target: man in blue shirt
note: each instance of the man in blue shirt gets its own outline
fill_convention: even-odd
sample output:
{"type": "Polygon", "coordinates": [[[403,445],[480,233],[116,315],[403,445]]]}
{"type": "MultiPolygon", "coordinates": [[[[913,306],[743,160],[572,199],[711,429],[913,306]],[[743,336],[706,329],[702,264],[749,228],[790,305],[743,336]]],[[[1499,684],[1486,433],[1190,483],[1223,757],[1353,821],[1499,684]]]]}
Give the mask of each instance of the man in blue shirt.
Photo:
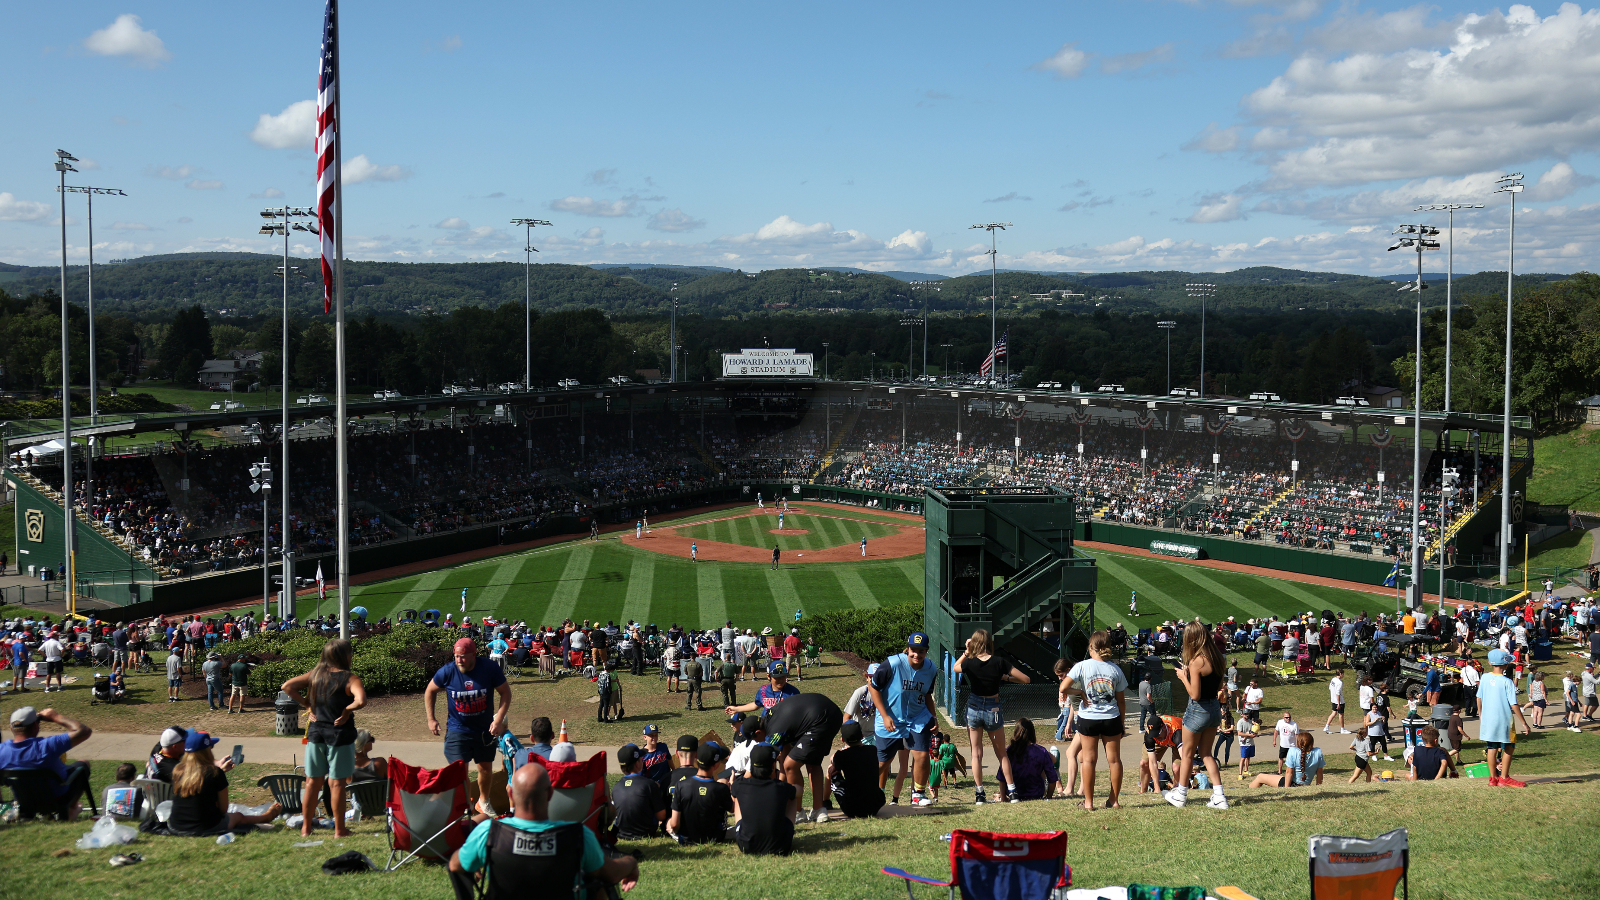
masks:
{"type": "Polygon", "coordinates": [[[878,712],[875,730],[876,745],[880,767],[879,787],[885,786],[894,759],[902,747],[910,751],[912,759],[912,804],[921,808],[932,804],[924,794],[930,771],[929,751],[934,717],[933,692],[938,670],[925,659],[930,641],[925,633],[915,632],[908,636],[906,653],[890,656],[870,682],[869,693],[878,712]]]}
{"type": "MultiPolygon", "coordinates": [[[[518,840],[513,851],[504,855],[492,853],[489,846],[490,833],[497,823],[531,836],[540,836],[577,823],[548,820],[548,805],[552,790],[549,774],[543,765],[523,765],[512,775],[508,788],[513,807],[513,816],[503,819],[490,819],[479,823],[452,857],[448,866],[453,883],[470,885],[472,875],[494,864],[516,866],[519,874],[546,867],[559,868],[563,856],[558,838],[518,840]]],[[[564,894],[581,889],[586,875],[629,891],[637,884],[640,869],[634,856],[621,856],[608,860],[594,832],[586,826],[575,830],[581,837],[580,862],[570,891],[559,891],[564,894]]]]}
{"type": "MultiPolygon", "coordinates": [[[[478,658],[476,644],[469,638],[461,638],[455,643],[453,651],[454,661],[440,668],[427,686],[424,698],[428,724],[432,735],[441,735],[441,729],[435,714],[436,698],[441,691],[446,692],[448,714],[445,745],[445,760],[469,759],[478,766],[479,784],[489,784],[498,747],[498,736],[506,731],[505,720],[511,704],[511,689],[498,665],[491,661],[478,658]],[[498,707],[491,713],[490,695],[498,692],[498,707]]],[[[480,811],[488,811],[480,797],[480,811]]]]}
{"type": "Polygon", "coordinates": [[[88,762],[63,763],[62,758],[70,749],[84,743],[92,734],[92,729],[51,709],[36,711],[31,705],[14,709],[10,717],[12,739],[0,745],[0,769],[45,770],[54,776],[53,792],[61,802],[70,819],[75,819],[81,806],[78,800],[79,794],[88,795],[90,770],[88,762]],[[40,722],[50,722],[66,729],[66,733],[39,738],[40,722]]]}

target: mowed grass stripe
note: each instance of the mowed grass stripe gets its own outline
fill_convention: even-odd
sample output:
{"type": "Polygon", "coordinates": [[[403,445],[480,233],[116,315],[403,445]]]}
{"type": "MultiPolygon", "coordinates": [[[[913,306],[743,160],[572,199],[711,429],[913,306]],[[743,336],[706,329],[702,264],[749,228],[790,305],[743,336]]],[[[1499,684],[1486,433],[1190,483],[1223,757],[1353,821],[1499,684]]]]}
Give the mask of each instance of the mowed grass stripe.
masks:
{"type": "Polygon", "coordinates": [[[1100,571],[1097,592],[1097,607],[1101,605],[1100,600],[1108,601],[1105,608],[1115,615],[1125,608],[1125,599],[1131,591],[1137,590],[1140,595],[1141,619],[1152,614],[1167,617],[1182,617],[1184,611],[1191,607],[1162,588],[1140,576],[1121,559],[1117,559],[1105,554],[1100,554],[1095,557],[1100,571]]]}
{"type": "MultiPolygon", "coordinates": [[[[836,578],[843,596],[850,604],[858,608],[878,608],[883,604],[880,600],[880,592],[869,584],[861,566],[841,565],[834,570],[833,574],[836,578]]],[[[873,571],[874,576],[880,574],[873,571]]]]}
{"type": "MultiPolygon", "coordinates": [[[[507,558],[491,570],[489,585],[483,588],[476,598],[477,604],[485,608],[498,610],[506,604],[506,598],[522,579],[522,573],[529,568],[533,558],[523,556],[507,558]]],[[[469,599],[473,598],[470,591],[469,599]]]]}
{"type": "Polygon", "coordinates": [[[720,626],[729,619],[728,609],[722,583],[722,577],[717,566],[704,563],[691,563],[695,571],[694,588],[697,595],[698,621],[701,628],[720,626]]]}
{"type": "Polygon", "coordinates": [[[1218,579],[1212,577],[1198,567],[1181,565],[1171,568],[1173,572],[1208,591],[1213,595],[1231,605],[1235,609],[1229,614],[1245,617],[1257,617],[1270,615],[1272,610],[1228,586],[1218,579]]]}
{"type": "Polygon", "coordinates": [[[654,588],[657,554],[646,552],[636,552],[631,554],[622,609],[619,615],[623,622],[630,620],[644,622],[648,621],[652,605],[652,596],[654,588]]]}
{"type": "Polygon", "coordinates": [[[580,545],[571,550],[557,582],[554,586],[543,617],[547,622],[558,623],[573,616],[584,587],[594,555],[593,545],[580,545]]]}
{"type": "Polygon", "coordinates": [[[752,622],[762,624],[769,622],[775,608],[767,576],[769,569],[753,566],[719,565],[726,614],[724,618],[732,618],[737,622],[752,622]]]}
{"type": "Polygon", "coordinates": [[[795,611],[804,609],[805,603],[788,568],[781,567],[775,570],[768,568],[765,572],[777,622],[785,626],[793,620],[795,611]]]}

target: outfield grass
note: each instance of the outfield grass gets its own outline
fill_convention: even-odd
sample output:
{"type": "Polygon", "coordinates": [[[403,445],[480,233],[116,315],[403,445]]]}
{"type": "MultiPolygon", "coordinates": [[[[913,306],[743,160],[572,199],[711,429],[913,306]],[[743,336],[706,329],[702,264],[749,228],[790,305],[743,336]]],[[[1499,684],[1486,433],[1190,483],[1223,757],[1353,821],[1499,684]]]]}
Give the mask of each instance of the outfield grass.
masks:
{"type": "Polygon", "coordinates": [[[775,544],[783,551],[814,551],[858,542],[864,536],[870,540],[898,532],[897,526],[852,517],[848,512],[817,515],[790,513],[784,517],[784,530],[804,530],[805,534],[772,534],[778,525],[777,514],[761,514],[722,519],[676,529],[677,533],[686,537],[763,548],[775,544]]]}
{"type": "MultiPolygon", "coordinates": [[[[1368,836],[1407,826],[1410,838],[1410,896],[1421,898],[1586,898],[1595,896],[1600,876],[1590,842],[1600,828],[1600,781],[1590,774],[1573,783],[1541,784],[1524,789],[1490,788],[1483,780],[1346,786],[1331,773],[1324,786],[1289,790],[1228,787],[1233,808],[1221,813],[1196,804],[1175,811],[1154,795],[1125,795],[1123,809],[1088,813],[1063,800],[973,808],[964,789],[929,809],[897,817],[800,826],[793,858],[744,858],[733,845],[681,847],[661,839],[624,843],[623,849],[643,848],[642,878],[629,900],[698,896],[709,888],[726,897],[835,900],[903,897],[903,883],[878,873],[887,864],[932,877],[948,874],[948,849],[938,836],[959,827],[1023,833],[1063,828],[1069,835],[1068,857],[1078,888],[1139,882],[1173,885],[1236,885],[1264,900],[1305,897],[1307,836],[1320,833],[1368,836]]],[[[35,897],[46,883],[57,893],[113,898],[211,900],[226,885],[243,897],[269,893],[278,900],[336,900],[391,895],[445,900],[453,895],[441,867],[410,864],[395,873],[335,878],[320,875],[321,862],[347,850],[361,851],[381,864],[388,851],[380,820],[353,825],[354,836],[341,842],[320,831],[321,846],[297,850],[298,830],[255,833],[224,847],[209,839],[143,837],[125,850],[143,854],[145,863],[122,869],[106,865],[114,849],[78,851],[56,858],[88,828],[87,823],[31,823],[0,827],[0,854],[9,876],[0,883],[0,897],[35,897]]],[[[267,799],[253,781],[270,768],[247,764],[232,778],[232,799],[255,804],[267,799]]],[[[95,763],[95,788],[107,782],[115,763],[95,763]]]]}
{"type": "Polygon", "coordinates": [[[1528,481],[1527,494],[1530,501],[1538,504],[1567,505],[1574,509],[1592,511],[1600,510],[1600,430],[1577,426],[1536,440],[1533,472],[1528,481]]]}

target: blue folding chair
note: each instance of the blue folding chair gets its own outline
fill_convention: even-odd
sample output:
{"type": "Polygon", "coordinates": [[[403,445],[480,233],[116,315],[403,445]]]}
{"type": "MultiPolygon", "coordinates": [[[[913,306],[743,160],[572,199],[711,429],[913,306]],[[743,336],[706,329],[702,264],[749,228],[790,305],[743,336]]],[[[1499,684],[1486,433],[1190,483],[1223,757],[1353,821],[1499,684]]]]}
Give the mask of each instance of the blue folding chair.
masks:
{"type": "Polygon", "coordinates": [[[959,897],[963,900],[1046,900],[1063,895],[1071,883],[1071,871],[1065,860],[1068,838],[1065,831],[1041,833],[1007,834],[957,829],[950,836],[951,877],[946,881],[914,875],[894,867],[883,867],[883,874],[905,879],[909,898],[915,900],[912,883],[947,888],[949,900],[959,897]]]}

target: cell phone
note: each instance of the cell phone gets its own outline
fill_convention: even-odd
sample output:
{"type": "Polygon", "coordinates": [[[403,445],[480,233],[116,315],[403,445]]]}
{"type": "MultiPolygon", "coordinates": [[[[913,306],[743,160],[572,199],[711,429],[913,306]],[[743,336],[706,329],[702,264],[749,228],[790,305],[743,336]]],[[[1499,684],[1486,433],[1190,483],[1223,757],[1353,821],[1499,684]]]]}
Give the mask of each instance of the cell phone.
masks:
{"type": "Polygon", "coordinates": [[[232,759],[235,766],[242,764],[244,760],[243,748],[242,744],[237,744],[233,746],[232,755],[232,759]]]}

